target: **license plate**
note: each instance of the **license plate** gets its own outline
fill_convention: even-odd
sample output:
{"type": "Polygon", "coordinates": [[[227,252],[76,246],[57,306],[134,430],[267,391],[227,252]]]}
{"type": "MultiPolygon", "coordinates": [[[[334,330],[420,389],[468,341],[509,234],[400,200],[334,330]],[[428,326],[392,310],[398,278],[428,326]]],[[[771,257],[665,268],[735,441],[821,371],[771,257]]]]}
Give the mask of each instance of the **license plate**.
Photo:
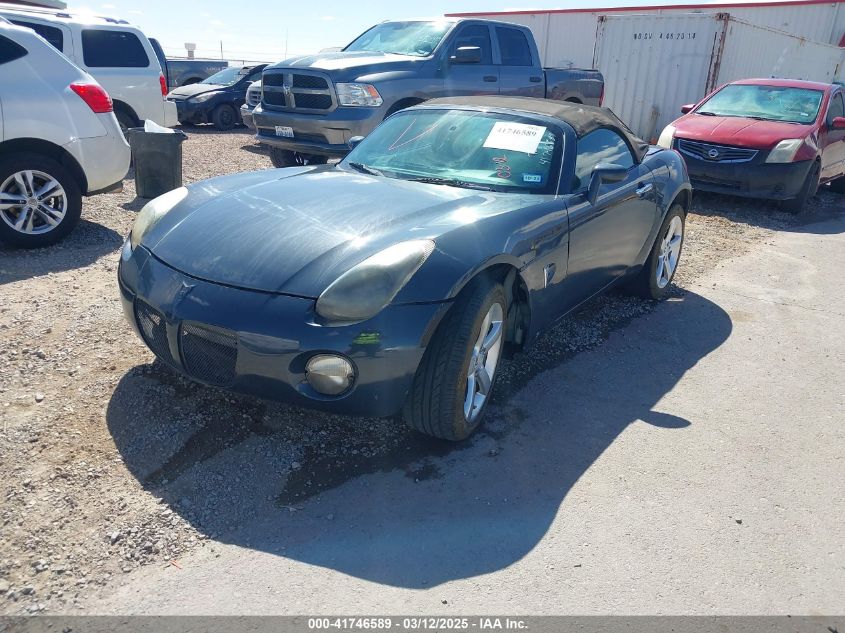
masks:
{"type": "Polygon", "coordinates": [[[292,127],[282,126],[275,126],[275,132],[276,136],[282,137],[293,138],[294,134],[292,127]]]}

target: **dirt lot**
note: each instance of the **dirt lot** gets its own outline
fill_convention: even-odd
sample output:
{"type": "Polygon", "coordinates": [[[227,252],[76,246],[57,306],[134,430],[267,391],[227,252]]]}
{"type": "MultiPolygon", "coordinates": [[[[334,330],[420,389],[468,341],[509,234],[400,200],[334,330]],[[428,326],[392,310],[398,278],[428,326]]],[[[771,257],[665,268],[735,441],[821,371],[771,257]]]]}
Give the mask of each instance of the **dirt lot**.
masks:
{"type": "MultiPolygon", "coordinates": [[[[54,248],[25,252],[0,248],[0,584],[0,613],[66,612],[84,610],[99,588],[111,586],[143,565],[180,566],[180,558],[194,548],[210,548],[241,525],[278,507],[296,513],[303,501],[360,473],[400,469],[418,480],[431,476],[418,458],[459,449],[418,438],[391,420],[345,419],[232,396],[187,382],[157,363],[124,321],[117,295],[115,276],[119,248],[144,200],[136,199],[133,181],[128,179],[123,193],[98,196],[85,202],[82,222],[70,238],[54,248]]],[[[823,190],[805,214],[794,218],[769,205],[716,196],[697,195],[688,229],[676,292],[681,293],[704,272],[784,229],[816,220],[842,208],[842,198],[823,190]]],[[[540,372],[602,342],[608,334],[653,309],[650,303],[614,294],[598,300],[548,334],[527,353],[503,366],[489,428],[474,441],[500,439],[521,421],[507,404],[509,396],[540,372]]],[[[184,175],[187,182],[233,172],[269,168],[269,160],[245,131],[222,134],[191,128],[185,148],[184,175]]]]}

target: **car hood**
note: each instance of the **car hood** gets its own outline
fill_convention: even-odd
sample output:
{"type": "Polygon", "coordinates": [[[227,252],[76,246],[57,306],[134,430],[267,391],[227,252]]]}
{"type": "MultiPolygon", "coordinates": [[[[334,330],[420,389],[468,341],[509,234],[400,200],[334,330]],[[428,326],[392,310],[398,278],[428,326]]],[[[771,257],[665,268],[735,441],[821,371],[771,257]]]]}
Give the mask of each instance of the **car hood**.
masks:
{"type": "Polygon", "coordinates": [[[812,126],[779,122],[757,120],[738,117],[722,117],[691,114],[677,120],[674,124],[676,128],[676,137],[720,144],[766,150],[771,149],[781,140],[792,138],[803,138],[811,132],[812,126]]]}
{"type": "Polygon", "coordinates": [[[265,71],[271,71],[278,68],[303,68],[326,71],[337,71],[355,69],[359,69],[370,66],[403,66],[424,59],[401,55],[369,51],[363,51],[345,52],[336,52],[299,56],[287,59],[277,64],[267,67],[265,71]]]}
{"type": "Polygon", "coordinates": [[[167,96],[180,99],[185,99],[199,95],[207,92],[225,90],[227,86],[212,84],[208,84],[196,83],[182,86],[171,91],[167,96]]]}
{"type": "Polygon", "coordinates": [[[470,215],[473,221],[526,205],[528,195],[498,193],[426,184],[350,172],[330,166],[276,170],[226,176],[190,186],[190,194],[158,223],[141,242],[159,259],[174,268],[200,279],[241,288],[315,298],[343,272],[386,247],[405,240],[432,239],[450,229],[466,224],[470,215]]]}

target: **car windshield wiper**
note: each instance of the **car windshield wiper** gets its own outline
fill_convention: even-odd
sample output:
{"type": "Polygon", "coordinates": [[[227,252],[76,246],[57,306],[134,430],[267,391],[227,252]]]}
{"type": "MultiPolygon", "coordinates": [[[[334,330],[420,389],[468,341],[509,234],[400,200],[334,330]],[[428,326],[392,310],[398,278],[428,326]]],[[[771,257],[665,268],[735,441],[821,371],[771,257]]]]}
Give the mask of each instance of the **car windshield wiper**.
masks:
{"type": "Polygon", "coordinates": [[[694,113],[697,114],[707,116],[725,116],[723,115],[718,115],[717,113],[709,111],[702,111],[698,111],[694,113]]]}
{"type": "Polygon", "coordinates": [[[423,177],[412,177],[406,179],[415,182],[420,182],[430,184],[436,184],[489,191],[495,190],[491,186],[454,179],[431,176],[427,176],[423,177]]]}
{"type": "Polygon", "coordinates": [[[356,170],[360,172],[365,173],[371,175],[380,176],[384,176],[383,172],[379,170],[369,166],[362,163],[354,162],[347,162],[346,164],[356,170]]]}

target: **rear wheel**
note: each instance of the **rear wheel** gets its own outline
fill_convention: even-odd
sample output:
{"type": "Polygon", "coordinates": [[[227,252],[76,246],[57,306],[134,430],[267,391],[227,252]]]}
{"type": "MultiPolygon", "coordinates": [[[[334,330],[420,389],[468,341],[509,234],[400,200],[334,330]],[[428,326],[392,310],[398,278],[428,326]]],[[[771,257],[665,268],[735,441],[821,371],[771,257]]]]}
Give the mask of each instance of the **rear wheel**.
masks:
{"type": "Polygon", "coordinates": [[[78,184],[66,170],[55,160],[41,155],[24,153],[0,161],[0,240],[12,245],[25,248],[43,247],[54,243],[66,236],[78,222],[81,214],[82,198],[78,184]]]}
{"type": "Polygon", "coordinates": [[[282,148],[270,147],[270,154],[271,161],[275,167],[280,168],[295,166],[316,165],[327,164],[328,157],[320,155],[306,154],[280,149],[282,148]]]}
{"type": "Polygon", "coordinates": [[[478,428],[491,398],[501,357],[507,313],[507,302],[502,284],[479,278],[464,290],[449,311],[428,346],[414,379],[410,394],[403,410],[403,419],[414,429],[427,435],[451,441],[464,440],[478,428]]]}
{"type": "Polygon", "coordinates": [[[237,114],[232,106],[228,104],[221,104],[216,107],[212,114],[212,121],[215,128],[224,131],[230,130],[234,128],[238,121],[238,117],[237,114]]]}
{"type": "Polygon", "coordinates": [[[678,203],[671,208],[660,229],[657,238],[643,267],[627,285],[632,294],[646,298],[658,300],[665,295],[677,270],[683,245],[685,225],[685,211],[678,203]]]}
{"type": "Polygon", "coordinates": [[[798,214],[804,209],[808,201],[816,195],[818,189],[820,176],[820,163],[816,160],[811,167],[806,177],[798,196],[792,199],[783,201],[782,208],[789,213],[798,214]]]}
{"type": "Polygon", "coordinates": [[[136,127],[138,123],[133,116],[123,110],[117,109],[114,113],[124,137],[126,137],[129,128],[136,127]]]}

